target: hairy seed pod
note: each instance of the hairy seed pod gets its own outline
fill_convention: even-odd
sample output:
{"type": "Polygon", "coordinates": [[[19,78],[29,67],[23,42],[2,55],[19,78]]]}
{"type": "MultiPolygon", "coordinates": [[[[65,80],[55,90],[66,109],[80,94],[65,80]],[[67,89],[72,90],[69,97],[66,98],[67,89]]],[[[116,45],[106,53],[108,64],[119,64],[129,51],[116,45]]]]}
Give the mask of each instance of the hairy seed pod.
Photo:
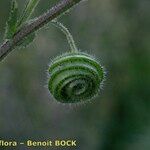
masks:
{"type": "Polygon", "coordinates": [[[77,51],[79,52],[69,52],[55,58],[52,62],[49,68],[49,73],[50,75],[49,82],[48,86],[51,93],[57,101],[64,103],[71,103],[84,102],[91,99],[92,98],[97,94],[100,88],[100,86],[104,78],[104,71],[100,64],[91,56],[85,53],[81,52],[77,51]]]}

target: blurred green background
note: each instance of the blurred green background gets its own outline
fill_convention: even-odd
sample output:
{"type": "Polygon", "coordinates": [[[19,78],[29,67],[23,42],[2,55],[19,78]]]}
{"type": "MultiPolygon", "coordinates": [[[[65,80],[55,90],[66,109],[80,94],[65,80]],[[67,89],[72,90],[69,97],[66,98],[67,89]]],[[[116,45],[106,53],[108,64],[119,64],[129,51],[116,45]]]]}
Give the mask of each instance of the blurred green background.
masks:
{"type": "MultiPolygon", "coordinates": [[[[52,58],[70,49],[63,34],[51,25],[42,29],[38,33],[35,41],[27,48],[13,51],[4,61],[0,63],[0,138],[5,139],[16,139],[20,141],[28,139],[40,140],[51,139],[76,139],[78,142],[78,147],[75,149],[86,150],[150,150],[150,0],[90,0],[84,1],[60,19],[70,30],[79,48],[86,52],[94,54],[100,61],[103,66],[105,66],[107,73],[106,80],[100,95],[94,100],[83,105],[65,105],[59,104],[53,100],[47,89],[47,71],[48,65],[52,58]]],[[[0,41],[2,42],[4,31],[5,23],[8,17],[10,6],[10,0],[0,0],[0,41]]],[[[58,1],[55,0],[41,0],[41,1],[34,15],[37,16],[45,11],[58,1]]],[[[25,0],[18,0],[21,11],[25,3],[25,0]]],[[[24,149],[24,146],[18,149],[24,149]]]]}

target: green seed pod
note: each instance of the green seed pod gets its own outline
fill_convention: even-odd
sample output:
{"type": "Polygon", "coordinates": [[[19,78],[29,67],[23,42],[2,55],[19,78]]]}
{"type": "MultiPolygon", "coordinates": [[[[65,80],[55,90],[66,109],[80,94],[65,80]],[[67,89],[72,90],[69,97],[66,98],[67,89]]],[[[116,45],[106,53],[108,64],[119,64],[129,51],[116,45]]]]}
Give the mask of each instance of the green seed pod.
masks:
{"type": "Polygon", "coordinates": [[[83,102],[92,98],[97,94],[100,88],[100,86],[104,78],[104,73],[103,69],[95,59],[89,55],[81,52],[76,53],[70,52],[63,55],[59,56],[55,59],[54,59],[49,68],[50,79],[49,80],[49,89],[51,93],[57,101],[59,101],[63,103],[72,103],[83,102]]]}
{"type": "Polygon", "coordinates": [[[71,51],[64,54],[55,58],[52,62],[49,67],[49,75],[50,73],[48,87],[50,92],[57,101],[64,103],[73,103],[84,102],[93,98],[99,92],[102,81],[103,83],[104,77],[104,71],[102,67],[94,57],[88,54],[78,51],[72,36],[66,27],[61,24],[60,22],[54,21],[51,23],[53,24],[61,30],[66,36],[71,49],[71,51]]]}

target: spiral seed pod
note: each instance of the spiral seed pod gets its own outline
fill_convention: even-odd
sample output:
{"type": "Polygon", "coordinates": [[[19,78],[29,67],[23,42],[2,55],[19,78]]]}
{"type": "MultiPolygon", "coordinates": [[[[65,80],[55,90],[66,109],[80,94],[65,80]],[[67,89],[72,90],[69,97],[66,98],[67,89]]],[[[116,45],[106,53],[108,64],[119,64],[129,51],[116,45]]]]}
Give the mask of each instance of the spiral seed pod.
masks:
{"type": "Polygon", "coordinates": [[[71,49],[71,51],[55,58],[52,62],[49,68],[49,73],[50,75],[49,82],[48,86],[51,93],[57,101],[64,103],[71,103],[84,102],[93,98],[98,92],[103,81],[104,77],[104,71],[100,64],[95,60],[95,58],[85,53],[78,51],[78,49],[76,46],[72,36],[68,29],[62,24],[55,20],[51,23],[54,25],[58,28],[65,34],[71,49]]]}
{"type": "Polygon", "coordinates": [[[100,86],[104,78],[104,73],[103,69],[99,63],[91,56],[82,52],[68,52],[68,53],[61,55],[54,59],[49,68],[50,79],[49,80],[49,89],[51,93],[57,101],[64,103],[72,103],[83,102],[92,98],[97,94],[100,88],[100,86]]]}

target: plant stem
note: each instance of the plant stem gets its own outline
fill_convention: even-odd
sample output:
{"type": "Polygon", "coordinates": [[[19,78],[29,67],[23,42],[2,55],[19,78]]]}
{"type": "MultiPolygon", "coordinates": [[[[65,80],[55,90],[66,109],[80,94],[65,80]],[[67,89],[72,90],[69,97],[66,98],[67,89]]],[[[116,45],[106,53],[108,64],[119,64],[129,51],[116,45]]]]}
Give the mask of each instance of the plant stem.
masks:
{"type": "Polygon", "coordinates": [[[53,20],[51,23],[61,30],[66,36],[69,44],[72,52],[78,52],[78,50],[75,44],[73,37],[67,28],[61,23],[56,20],[53,20]]]}
{"type": "Polygon", "coordinates": [[[18,43],[31,33],[32,33],[37,30],[44,26],[45,24],[54,19],[60,15],[64,13],[75,5],[79,3],[79,2],[83,0],[60,0],[60,2],[54,6],[49,10],[45,13],[40,16],[32,21],[32,22],[24,26],[16,33],[11,41],[4,41],[2,45],[0,47],[0,62],[4,58],[14,49],[17,44],[18,43]]]}
{"type": "Polygon", "coordinates": [[[35,8],[38,4],[40,0],[29,0],[27,4],[26,5],[25,9],[23,11],[22,15],[19,20],[18,23],[18,28],[22,26],[22,23],[26,22],[31,16],[35,8]]]}

